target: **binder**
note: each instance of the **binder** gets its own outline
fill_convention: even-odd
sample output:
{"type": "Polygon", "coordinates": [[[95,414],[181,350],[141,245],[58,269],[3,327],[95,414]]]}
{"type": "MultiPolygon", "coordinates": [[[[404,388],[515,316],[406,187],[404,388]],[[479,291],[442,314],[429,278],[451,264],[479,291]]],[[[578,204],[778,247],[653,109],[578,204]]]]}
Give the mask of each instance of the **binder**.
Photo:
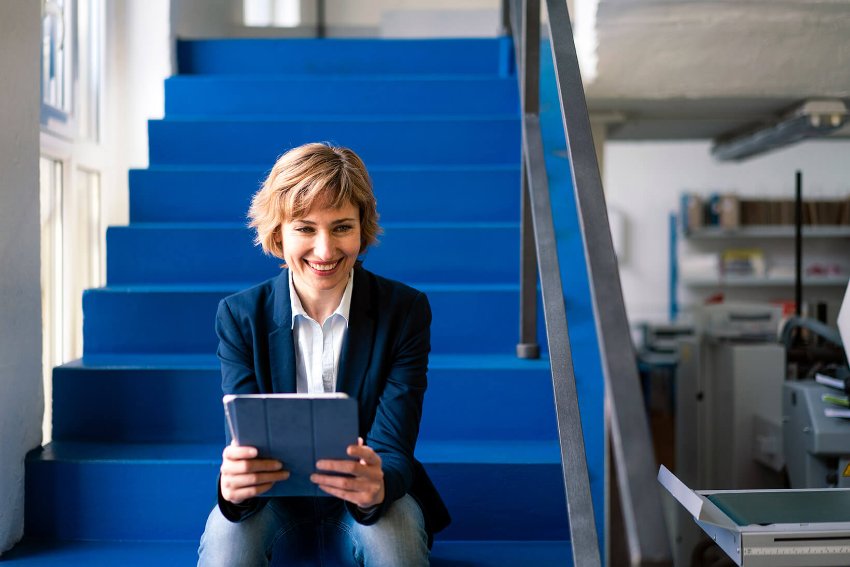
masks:
{"type": "Polygon", "coordinates": [[[315,462],[321,459],[353,459],[345,453],[348,446],[357,443],[358,431],[358,402],[343,393],[327,393],[323,394],[279,394],[227,395],[223,397],[226,418],[232,437],[238,445],[256,447],[259,457],[279,460],[291,476],[286,480],[275,483],[262,497],[293,496],[330,496],[309,480],[310,475],[316,471],[315,462]]]}

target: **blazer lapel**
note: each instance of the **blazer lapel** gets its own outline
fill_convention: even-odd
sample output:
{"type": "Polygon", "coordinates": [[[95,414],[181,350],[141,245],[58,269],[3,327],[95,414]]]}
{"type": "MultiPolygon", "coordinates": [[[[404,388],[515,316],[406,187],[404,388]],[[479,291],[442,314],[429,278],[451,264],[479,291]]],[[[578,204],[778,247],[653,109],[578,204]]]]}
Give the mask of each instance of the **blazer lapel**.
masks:
{"type": "Polygon", "coordinates": [[[275,282],[273,305],[273,320],[277,328],[269,333],[269,356],[272,392],[283,393],[296,393],[296,365],[292,329],[292,316],[289,289],[288,270],[283,270],[275,282]]]}
{"type": "Polygon", "coordinates": [[[349,320],[348,332],[341,353],[337,384],[337,391],[346,393],[351,397],[359,399],[373,350],[375,327],[374,313],[371,308],[371,298],[372,292],[368,275],[364,270],[355,267],[353,289],[349,320]]]}

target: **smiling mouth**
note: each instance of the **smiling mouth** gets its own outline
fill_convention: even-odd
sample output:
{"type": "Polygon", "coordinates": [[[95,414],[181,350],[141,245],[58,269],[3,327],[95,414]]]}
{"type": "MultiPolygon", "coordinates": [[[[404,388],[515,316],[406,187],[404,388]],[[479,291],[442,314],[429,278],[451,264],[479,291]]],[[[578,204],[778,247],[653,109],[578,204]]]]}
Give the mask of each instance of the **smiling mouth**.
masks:
{"type": "Polygon", "coordinates": [[[332,272],[340,263],[339,259],[338,261],[330,263],[315,263],[306,261],[309,267],[316,271],[321,272],[332,272]]]}

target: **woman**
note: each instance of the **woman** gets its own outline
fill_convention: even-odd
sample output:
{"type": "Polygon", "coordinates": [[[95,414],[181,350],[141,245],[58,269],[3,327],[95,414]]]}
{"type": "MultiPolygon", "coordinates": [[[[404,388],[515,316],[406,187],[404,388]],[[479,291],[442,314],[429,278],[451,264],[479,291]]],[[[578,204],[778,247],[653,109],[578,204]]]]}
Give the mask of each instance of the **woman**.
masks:
{"type": "Polygon", "coordinates": [[[229,444],[223,452],[217,505],[211,512],[201,541],[199,566],[267,565],[273,548],[290,562],[312,556],[314,564],[343,560],[366,566],[427,566],[431,535],[449,524],[448,513],[421,465],[413,457],[422,409],[430,344],[430,307],[424,294],[402,284],[375,275],[361,268],[358,259],[376,239],[380,231],[374,195],[364,164],[352,150],[322,144],[309,144],[293,149],[280,157],[252,202],[249,216],[262,250],[285,261],[280,276],[220,301],[216,324],[224,394],[345,392],[359,401],[360,441],[347,449],[353,460],[319,461],[316,470],[349,474],[348,477],[315,473],[310,479],[332,498],[263,498],[274,482],[286,482],[288,474],[278,461],[258,459],[256,449],[229,444]]]}

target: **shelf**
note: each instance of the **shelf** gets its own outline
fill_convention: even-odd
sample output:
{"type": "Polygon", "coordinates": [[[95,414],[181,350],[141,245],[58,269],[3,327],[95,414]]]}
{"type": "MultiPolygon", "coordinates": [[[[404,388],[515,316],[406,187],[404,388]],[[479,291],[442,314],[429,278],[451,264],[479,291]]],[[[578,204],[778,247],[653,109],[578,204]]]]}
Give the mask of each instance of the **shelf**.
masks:
{"type": "MultiPolygon", "coordinates": [[[[764,277],[744,276],[717,278],[682,278],[682,284],[691,287],[787,287],[794,286],[796,280],[792,277],[764,277]]],[[[802,281],[804,287],[842,287],[848,285],[848,276],[826,276],[824,277],[804,277],[802,281]]]]}
{"type": "MultiPolygon", "coordinates": [[[[793,238],[795,234],[794,226],[788,225],[755,225],[741,227],[734,229],[727,229],[720,227],[709,227],[692,231],[684,236],[689,240],[705,240],[747,238],[793,238]]],[[[824,225],[822,226],[803,226],[803,238],[850,238],[850,226],[838,225],[824,225]]]]}

